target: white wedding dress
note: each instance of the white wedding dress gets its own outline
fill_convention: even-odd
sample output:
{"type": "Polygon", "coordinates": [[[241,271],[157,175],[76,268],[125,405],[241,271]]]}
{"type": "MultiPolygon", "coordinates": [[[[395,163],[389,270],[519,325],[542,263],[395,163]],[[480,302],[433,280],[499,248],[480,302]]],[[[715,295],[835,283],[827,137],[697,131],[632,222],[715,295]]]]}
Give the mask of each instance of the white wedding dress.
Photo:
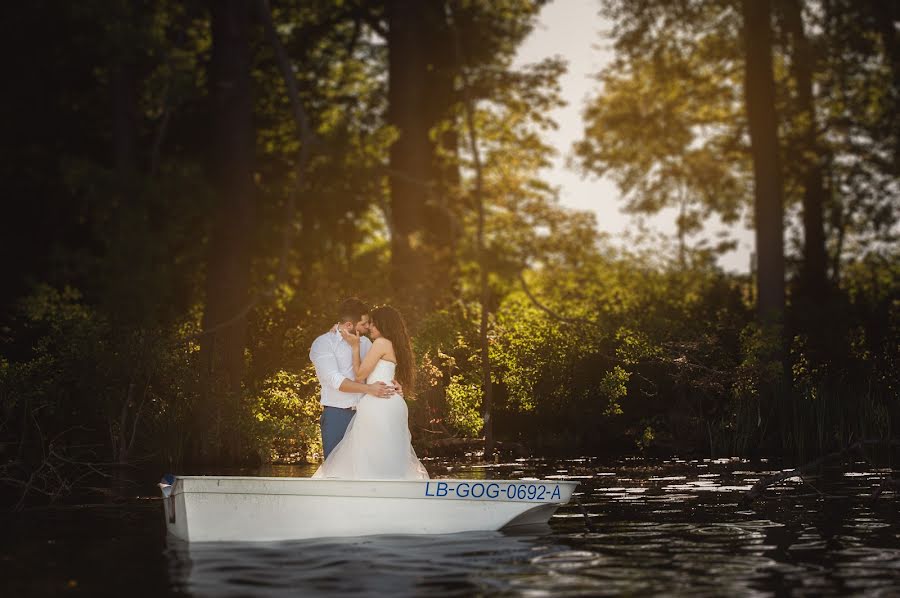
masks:
{"type": "MultiPolygon", "coordinates": [[[[366,394],[360,399],[355,415],[350,422],[343,438],[312,477],[317,478],[362,479],[404,479],[408,480],[429,479],[428,474],[417,457],[411,444],[411,436],[408,425],[408,410],[404,398],[397,394],[385,399],[366,394]]],[[[391,385],[396,367],[393,362],[381,358],[367,379],[367,383],[383,382],[391,385]]]]}

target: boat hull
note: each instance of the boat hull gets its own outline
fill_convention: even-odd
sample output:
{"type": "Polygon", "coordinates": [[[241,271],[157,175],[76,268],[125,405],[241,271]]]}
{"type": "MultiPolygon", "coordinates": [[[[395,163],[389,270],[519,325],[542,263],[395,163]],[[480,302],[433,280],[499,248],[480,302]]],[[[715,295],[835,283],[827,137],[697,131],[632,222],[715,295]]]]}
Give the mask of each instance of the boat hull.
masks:
{"type": "Polygon", "coordinates": [[[577,483],[568,481],[524,480],[439,480],[417,481],[389,480],[330,480],[299,478],[185,476],[176,478],[173,485],[163,485],[165,518],[168,531],[177,537],[192,542],[231,541],[267,541],[388,534],[438,534],[502,529],[508,527],[546,523],[558,507],[569,501],[577,483]]]}

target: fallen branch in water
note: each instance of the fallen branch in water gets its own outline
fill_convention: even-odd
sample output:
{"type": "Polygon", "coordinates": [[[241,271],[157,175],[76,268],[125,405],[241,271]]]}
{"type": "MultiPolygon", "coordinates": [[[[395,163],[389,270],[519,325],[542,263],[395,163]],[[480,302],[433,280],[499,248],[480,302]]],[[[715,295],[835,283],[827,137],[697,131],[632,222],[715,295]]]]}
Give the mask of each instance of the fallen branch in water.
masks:
{"type": "MultiPolygon", "coordinates": [[[[746,505],[762,495],[764,491],[770,487],[793,477],[798,477],[806,484],[812,486],[803,477],[828,462],[835,460],[853,452],[860,451],[866,446],[879,445],[895,446],[900,445],[900,440],[867,439],[858,441],[838,451],[830,453],[794,469],[786,470],[774,475],[761,478],[744,495],[742,503],[746,505]]],[[[899,484],[893,480],[885,480],[891,488],[899,484]]],[[[880,494],[880,489],[876,495],[880,494]]]]}
{"type": "Polygon", "coordinates": [[[584,518],[586,532],[591,533],[596,531],[590,519],[589,513],[577,496],[576,497],[573,493],[572,497],[579,509],[584,518]]]}
{"type": "MultiPolygon", "coordinates": [[[[34,438],[28,441],[40,451],[40,455],[28,461],[20,457],[0,464],[0,485],[17,489],[19,496],[17,501],[9,505],[13,511],[21,511],[28,496],[41,495],[47,497],[51,503],[72,492],[78,483],[87,478],[94,477],[111,477],[101,469],[109,464],[87,461],[76,458],[79,454],[92,457],[93,451],[86,450],[96,445],[75,444],[71,442],[71,434],[79,430],[88,431],[84,426],[73,426],[60,431],[51,438],[46,437],[36,414],[37,409],[31,409],[26,416],[26,420],[30,420],[34,438]]],[[[21,455],[24,449],[24,442],[20,440],[20,448],[16,452],[21,455]]],[[[6,498],[4,493],[4,508],[6,498]]]]}
{"type": "Polygon", "coordinates": [[[893,479],[889,478],[883,478],[880,483],[876,488],[873,493],[872,498],[873,501],[878,499],[885,489],[889,489],[897,491],[900,491],[900,480],[893,479]]]}

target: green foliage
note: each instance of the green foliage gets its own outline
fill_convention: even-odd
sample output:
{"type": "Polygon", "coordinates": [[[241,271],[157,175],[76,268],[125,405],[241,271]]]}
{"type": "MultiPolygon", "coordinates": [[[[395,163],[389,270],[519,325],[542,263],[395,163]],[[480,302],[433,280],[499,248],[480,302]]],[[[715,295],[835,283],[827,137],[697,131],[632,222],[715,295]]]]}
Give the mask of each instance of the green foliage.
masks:
{"type": "Polygon", "coordinates": [[[616,353],[618,358],[626,365],[631,365],[636,364],[642,361],[659,357],[662,352],[661,348],[652,344],[649,337],[645,332],[632,330],[623,326],[618,329],[615,336],[618,346],[616,353]]]}
{"type": "Polygon", "coordinates": [[[462,375],[453,377],[446,389],[447,413],[447,423],[462,434],[473,437],[478,435],[483,425],[483,421],[480,411],[483,393],[481,384],[464,384],[462,375]]]}
{"type": "MultiPolygon", "coordinates": [[[[542,429],[568,430],[567,441],[592,446],[603,441],[593,436],[598,428],[610,430],[617,441],[641,446],[644,422],[665,410],[695,410],[697,400],[710,399],[709,411],[725,411],[733,381],[730,375],[739,360],[739,330],[749,322],[750,311],[741,298],[744,286],[713,270],[684,270],[672,264],[655,266],[644,254],[613,256],[609,250],[591,253],[581,247],[574,263],[561,251],[557,267],[540,269],[526,275],[527,292],[510,288],[493,315],[490,344],[498,427],[506,420],[519,422],[516,431],[533,440],[542,429]],[[678,408],[670,403],[688,401],[678,408]],[[529,293],[543,305],[536,306],[529,293]],[[710,315],[717,322],[710,328],[710,315]]],[[[472,384],[478,384],[480,362],[470,340],[452,362],[472,384]]],[[[655,438],[670,442],[698,442],[662,417],[653,424],[655,438]]],[[[476,310],[454,327],[448,319],[442,328],[452,338],[460,330],[474,331],[476,310]]]]}
{"type": "Polygon", "coordinates": [[[472,315],[461,309],[446,309],[432,312],[422,322],[414,339],[414,351],[419,360],[418,387],[417,400],[410,404],[411,420],[418,423],[420,427],[428,429],[437,428],[454,435],[475,436],[479,433],[482,425],[481,412],[483,394],[479,368],[480,362],[477,350],[477,323],[472,315]]]}
{"type": "Polygon", "coordinates": [[[630,373],[626,371],[620,366],[616,365],[612,370],[606,372],[601,380],[600,387],[601,394],[607,399],[608,405],[604,412],[607,415],[621,415],[623,412],[620,403],[621,399],[625,398],[627,394],[627,384],[630,377],[630,373]]]}
{"type": "Polygon", "coordinates": [[[492,347],[492,362],[497,368],[497,377],[505,385],[509,404],[525,411],[533,411],[541,404],[545,409],[559,408],[573,400],[573,393],[583,394],[588,393],[588,389],[579,389],[575,379],[573,365],[588,358],[596,349],[588,340],[586,331],[573,330],[571,326],[559,323],[537,308],[521,293],[514,293],[508,297],[497,315],[497,325],[494,330],[498,340],[492,347]]]}
{"type": "Polygon", "coordinates": [[[257,444],[261,459],[265,462],[278,461],[310,461],[322,454],[322,449],[318,426],[321,409],[319,405],[317,382],[314,369],[311,364],[298,373],[279,370],[262,382],[258,392],[248,397],[245,405],[250,411],[253,423],[251,436],[257,444]]]}
{"type": "Polygon", "coordinates": [[[136,457],[135,452],[155,451],[162,460],[172,463],[180,458],[184,440],[184,421],[197,390],[194,376],[196,347],[179,341],[190,327],[168,332],[140,329],[123,330],[112,326],[109,318],[87,305],[79,292],[69,287],[60,290],[40,284],[31,295],[23,300],[17,325],[33,339],[31,348],[25,355],[5,361],[2,378],[3,410],[10,416],[5,423],[24,421],[32,431],[16,438],[14,429],[0,430],[5,436],[12,434],[21,454],[29,454],[54,439],[57,444],[87,446],[90,458],[124,461],[136,457]],[[102,439],[102,444],[85,443],[85,438],[102,439]],[[140,436],[144,442],[134,444],[140,436]]]}
{"type": "Polygon", "coordinates": [[[651,447],[656,437],[654,430],[651,426],[646,426],[643,431],[641,436],[637,442],[638,447],[643,451],[645,451],[651,447]]]}
{"type": "Polygon", "coordinates": [[[782,329],[778,326],[765,326],[754,322],[747,325],[741,332],[741,353],[743,358],[739,366],[737,383],[735,389],[738,397],[749,398],[759,398],[765,388],[769,388],[783,380],[784,375],[782,357],[782,329]]]}

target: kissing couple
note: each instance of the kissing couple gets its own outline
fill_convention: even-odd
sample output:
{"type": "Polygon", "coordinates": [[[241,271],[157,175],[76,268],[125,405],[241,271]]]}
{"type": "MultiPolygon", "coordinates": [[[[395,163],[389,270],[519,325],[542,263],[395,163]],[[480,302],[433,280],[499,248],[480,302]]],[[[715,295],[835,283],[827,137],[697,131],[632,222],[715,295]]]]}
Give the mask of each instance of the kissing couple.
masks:
{"type": "Polygon", "coordinates": [[[321,401],[323,411],[320,421],[325,460],[312,477],[347,479],[428,479],[428,474],[412,448],[408,420],[408,409],[403,396],[403,387],[414,389],[415,362],[406,325],[399,311],[387,304],[371,309],[359,299],[354,297],[343,300],[336,309],[337,325],[314,341],[309,352],[321,387],[321,401]]]}

